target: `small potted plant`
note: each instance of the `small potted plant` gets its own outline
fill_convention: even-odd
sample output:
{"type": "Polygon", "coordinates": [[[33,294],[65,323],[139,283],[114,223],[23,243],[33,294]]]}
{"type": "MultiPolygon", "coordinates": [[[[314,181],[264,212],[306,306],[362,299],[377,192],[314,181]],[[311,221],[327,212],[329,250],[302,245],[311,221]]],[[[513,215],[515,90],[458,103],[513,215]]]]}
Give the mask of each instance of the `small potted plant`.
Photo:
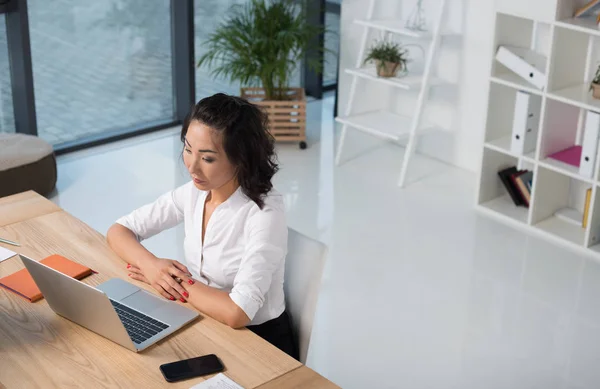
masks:
{"type": "MultiPolygon", "coordinates": [[[[251,0],[244,4],[234,5],[229,9],[227,18],[208,38],[202,45],[204,52],[198,62],[198,66],[207,66],[214,77],[223,76],[231,81],[242,83],[241,96],[262,107],[270,118],[269,129],[277,140],[300,141],[300,147],[305,148],[306,103],[304,88],[290,87],[289,83],[291,75],[309,50],[319,50],[314,39],[327,31],[323,27],[311,25],[307,20],[305,7],[291,0],[251,0]]],[[[323,64],[319,61],[308,61],[307,66],[321,73],[323,64]]]]}
{"type": "Polygon", "coordinates": [[[597,69],[594,77],[591,83],[590,84],[590,88],[589,88],[592,92],[592,97],[596,99],[600,99],[600,64],[597,69]]]}
{"type": "Polygon", "coordinates": [[[380,77],[395,77],[399,71],[406,71],[407,57],[407,51],[398,43],[387,41],[378,41],[370,49],[364,63],[374,62],[376,67],[377,75],[380,77]]]}

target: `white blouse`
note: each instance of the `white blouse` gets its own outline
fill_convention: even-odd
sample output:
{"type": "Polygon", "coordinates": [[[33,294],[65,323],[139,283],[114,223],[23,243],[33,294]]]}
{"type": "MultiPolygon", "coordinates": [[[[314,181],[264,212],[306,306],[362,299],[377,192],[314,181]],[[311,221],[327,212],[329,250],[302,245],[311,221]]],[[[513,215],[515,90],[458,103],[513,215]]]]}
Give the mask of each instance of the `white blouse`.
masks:
{"type": "Polygon", "coordinates": [[[203,243],[202,232],[204,203],[208,192],[199,190],[190,182],[160,197],[154,202],[144,206],[121,218],[116,221],[132,231],[139,241],[149,238],[164,230],[174,227],[183,221],[185,225],[184,262],[194,278],[212,287],[227,291],[231,299],[244,311],[251,321],[250,325],[257,325],[278,317],[283,313],[285,306],[283,286],[285,259],[287,252],[287,230],[283,197],[273,189],[264,199],[265,204],[262,210],[238,188],[229,198],[215,209],[208,222],[203,243]]]}

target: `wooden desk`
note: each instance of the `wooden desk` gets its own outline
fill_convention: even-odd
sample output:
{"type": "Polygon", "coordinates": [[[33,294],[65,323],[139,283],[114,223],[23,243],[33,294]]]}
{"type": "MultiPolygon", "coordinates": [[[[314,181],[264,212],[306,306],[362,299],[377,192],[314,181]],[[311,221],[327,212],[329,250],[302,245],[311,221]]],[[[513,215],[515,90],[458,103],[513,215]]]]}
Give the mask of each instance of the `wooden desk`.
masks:
{"type": "Polygon", "coordinates": [[[61,211],[61,208],[56,205],[42,196],[33,191],[29,191],[10,196],[0,198],[0,227],[32,218],[38,216],[54,212],[61,211]]]}
{"type": "Polygon", "coordinates": [[[302,366],[277,378],[259,387],[258,389],[334,389],[339,387],[306,366],[302,366]]]}
{"type": "MultiPolygon", "coordinates": [[[[225,374],[246,388],[255,388],[296,369],[302,365],[248,330],[234,330],[205,316],[138,355],[55,314],[44,299],[32,304],[0,287],[0,387],[38,387],[49,388],[76,387],[165,388],[188,388],[204,379],[198,378],[168,385],[158,369],[161,364],[182,359],[213,353],[219,356],[226,368],[225,374]]],[[[39,204],[38,210],[48,211],[53,209],[48,200],[26,193],[1,199],[0,205],[13,204],[0,210],[4,220],[13,220],[0,228],[0,236],[21,243],[22,247],[2,246],[39,260],[48,255],[56,253],[86,265],[99,272],[83,280],[94,286],[116,276],[128,280],[124,263],[108,247],[103,236],[79,220],[60,209],[52,212],[38,212],[37,216],[26,218],[19,215],[22,211],[32,215],[27,204],[39,204]]],[[[24,267],[18,256],[0,263],[0,278],[24,267]]],[[[153,291],[147,284],[136,283],[141,287],[153,291]]]]}

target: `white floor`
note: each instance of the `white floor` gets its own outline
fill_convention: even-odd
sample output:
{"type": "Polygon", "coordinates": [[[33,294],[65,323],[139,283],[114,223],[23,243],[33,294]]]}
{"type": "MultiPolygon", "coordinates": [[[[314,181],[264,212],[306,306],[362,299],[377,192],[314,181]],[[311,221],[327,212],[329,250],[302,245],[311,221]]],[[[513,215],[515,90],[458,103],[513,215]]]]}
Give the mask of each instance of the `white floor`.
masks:
{"type": "MultiPolygon", "coordinates": [[[[473,211],[475,176],[420,157],[411,170],[426,177],[403,190],[395,186],[403,149],[390,145],[380,145],[351,131],[344,165],[333,168],[333,144],[332,99],[326,101],[309,103],[310,149],[302,151],[295,145],[277,146],[282,167],[275,184],[286,197],[290,226],[328,243],[331,248],[318,305],[308,365],[344,388],[565,389],[600,388],[600,263],[558,247],[487,218],[473,211]]],[[[103,233],[116,218],[186,181],[176,129],[60,157],[58,190],[52,200],[103,233]]],[[[182,231],[175,228],[148,241],[147,246],[162,256],[181,258],[182,231]]]]}

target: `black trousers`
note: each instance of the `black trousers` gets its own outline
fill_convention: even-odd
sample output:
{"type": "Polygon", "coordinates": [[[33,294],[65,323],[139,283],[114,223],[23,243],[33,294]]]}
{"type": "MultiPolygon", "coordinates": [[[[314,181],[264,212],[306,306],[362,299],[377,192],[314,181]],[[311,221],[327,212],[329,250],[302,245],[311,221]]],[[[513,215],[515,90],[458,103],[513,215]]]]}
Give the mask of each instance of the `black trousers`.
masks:
{"type": "Polygon", "coordinates": [[[290,317],[285,310],[279,317],[271,320],[259,325],[249,326],[247,328],[256,334],[295,359],[299,361],[298,343],[292,327],[290,317]]]}

